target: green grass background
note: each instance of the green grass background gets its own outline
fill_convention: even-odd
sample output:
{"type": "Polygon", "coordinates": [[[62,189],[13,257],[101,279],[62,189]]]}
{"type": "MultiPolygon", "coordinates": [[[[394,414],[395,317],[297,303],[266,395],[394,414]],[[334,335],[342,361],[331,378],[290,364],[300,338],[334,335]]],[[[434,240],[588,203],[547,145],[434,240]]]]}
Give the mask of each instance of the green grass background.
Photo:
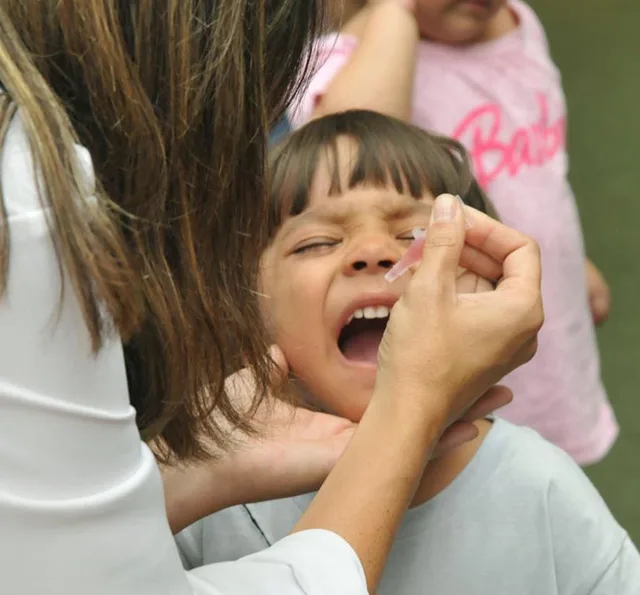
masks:
{"type": "Polygon", "coordinates": [[[640,34],[640,0],[529,0],[546,27],[553,55],[562,72],[569,106],[569,149],[571,161],[571,178],[581,212],[589,255],[603,270],[612,288],[613,306],[611,318],[599,333],[604,379],[621,426],[621,438],[605,461],[587,471],[620,522],[629,532],[636,543],[640,545],[640,34]]]}

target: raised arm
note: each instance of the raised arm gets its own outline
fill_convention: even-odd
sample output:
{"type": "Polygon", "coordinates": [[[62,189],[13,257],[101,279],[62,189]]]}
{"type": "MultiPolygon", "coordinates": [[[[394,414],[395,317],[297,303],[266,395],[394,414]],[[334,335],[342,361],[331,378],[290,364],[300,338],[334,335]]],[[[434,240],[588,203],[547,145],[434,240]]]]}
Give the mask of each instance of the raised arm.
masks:
{"type": "MultiPolygon", "coordinates": [[[[410,120],[418,30],[411,1],[383,0],[370,3],[346,23],[340,33],[358,38],[357,45],[344,64],[329,83],[323,94],[318,96],[313,117],[350,109],[368,109],[406,120],[410,120]]],[[[326,53],[343,51],[340,47],[332,48],[330,42],[326,44],[326,53]]]]}

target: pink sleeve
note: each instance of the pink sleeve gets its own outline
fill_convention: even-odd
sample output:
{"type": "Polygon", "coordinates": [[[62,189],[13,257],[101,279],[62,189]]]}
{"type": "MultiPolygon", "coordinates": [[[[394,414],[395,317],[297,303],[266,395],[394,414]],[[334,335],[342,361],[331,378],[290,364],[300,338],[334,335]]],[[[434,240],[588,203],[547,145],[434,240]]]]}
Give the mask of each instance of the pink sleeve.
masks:
{"type": "Polygon", "coordinates": [[[337,34],[332,34],[319,39],[313,51],[314,55],[313,59],[315,68],[314,72],[290,107],[287,114],[293,128],[299,128],[311,119],[313,113],[331,81],[347,62],[357,46],[357,41],[356,37],[337,34]]]}

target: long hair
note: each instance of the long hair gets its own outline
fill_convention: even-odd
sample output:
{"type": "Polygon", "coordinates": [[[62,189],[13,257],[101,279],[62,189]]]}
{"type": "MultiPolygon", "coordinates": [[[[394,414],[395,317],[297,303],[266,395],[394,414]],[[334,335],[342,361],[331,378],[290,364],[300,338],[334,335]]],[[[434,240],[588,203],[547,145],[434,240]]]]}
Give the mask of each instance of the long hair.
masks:
{"type": "MultiPolygon", "coordinates": [[[[322,13],[313,0],[0,0],[0,82],[5,92],[0,99],[0,144],[16,109],[20,112],[40,175],[41,200],[52,210],[51,224],[59,261],[78,297],[96,352],[108,331],[100,314],[103,304],[124,344],[131,400],[138,413],[138,426],[145,437],[161,436],[165,457],[191,458],[206,454],[205,442],[224,447],[227,436],[222,428],[231,425],[250,432],[250,412],[240,411],[224,392],[224,378],[243,365],[253,367],[257,378],[256,404],[267,391],[272,363],[267,357],[262,321],[254,292],[258,261],[266,239],[266,137],[269,126],[283,112],[308,68],[309,42],[322,23],[322,13]],[[98,205],[89,216],[77,199],[81,185],[73,145],[77,141],[91,152],[98,183],[98,205]]],[[[0,214],[0,289],[6,287],[9,261],[9,230],[4,209],[0,214]]]]}

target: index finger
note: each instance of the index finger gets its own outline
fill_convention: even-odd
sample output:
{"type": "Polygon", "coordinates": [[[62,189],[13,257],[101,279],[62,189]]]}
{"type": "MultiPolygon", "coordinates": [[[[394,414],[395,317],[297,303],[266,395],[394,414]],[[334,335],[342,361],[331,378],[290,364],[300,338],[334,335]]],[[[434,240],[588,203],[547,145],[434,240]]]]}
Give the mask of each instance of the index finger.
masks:
{"type": "Polygon", "coordinates": [[[514,229],[509,227],[485,214],[465,205],[465,210],[473,222],[472,226],[466,231],[465,242],[482,253],[490,257],[500,265],[513,252],[531,242],[529,237],[514,229]]]}
{"type": "Polygon", "coordinates": [[[466,231],[465,243],[477,250],[480,256],[491,259],[495,262],[502,265],[502,277],[498,289],[508,289],[516,284],[521,286],[523,282],[539,290],[541,282],[541,262],[539,248],[535,240],[520,232],[473,208],[464,206],[473,221],[472,227],[466,231]]]}
{"type": "Polygon", "coordinates": [[[534,288],[539,292],[541,287],[541,260],[539,247],[534,240],[530,239],[527,243],[508,254],[503,262],[503,276],[498,285],[497,290],[502,290],[509,289],[516,286],[520,288],[524,285],[534,288]]]}

